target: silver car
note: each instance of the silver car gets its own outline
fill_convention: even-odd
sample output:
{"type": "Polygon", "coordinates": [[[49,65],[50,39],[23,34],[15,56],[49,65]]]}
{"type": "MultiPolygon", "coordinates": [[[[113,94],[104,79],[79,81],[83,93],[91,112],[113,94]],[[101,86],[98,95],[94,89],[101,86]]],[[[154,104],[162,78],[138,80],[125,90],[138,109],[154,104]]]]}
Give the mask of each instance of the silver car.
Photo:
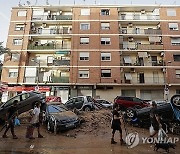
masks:
{"type": "Polygon", "coordinates": [[[86,111],[91,111],[95,109],[94,100],[91,96],[77,96],[79,97],[74,97],[70,99],[64,104],[67,108],[72,110],[75,109],[86,111]]]}

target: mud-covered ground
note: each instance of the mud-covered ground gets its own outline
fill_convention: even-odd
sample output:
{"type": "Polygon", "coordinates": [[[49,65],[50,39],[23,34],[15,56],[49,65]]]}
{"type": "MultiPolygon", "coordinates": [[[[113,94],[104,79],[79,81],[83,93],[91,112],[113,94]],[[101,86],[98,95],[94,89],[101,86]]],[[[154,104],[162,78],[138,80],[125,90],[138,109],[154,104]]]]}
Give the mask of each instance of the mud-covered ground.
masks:
{"type": "MultiPolygon", "coordinates": [[[[131,133],[137,132],[139,134],[140,142],[136,147],[132,148],[128,148],[128,146],[121,146],[119,142],[119,135],[117,131],[115,139],[118,143],[115,145],[110,145],[111,133],[110,123],[111,119],[111,115],[109,110],[102,110],[86,113],[80,113],[80,117],[83,121],[80,127],[66,132],[55,134],[47,131],[45,125],[41,126],[42,133],[45,138],[37,138],[34,140],[25,139],[26,127],[28,124],[24,118],[21,125],[15,128],[16,133],[19,138],[17,140],[13,140],[9,132],[8,137],[10,138],[4,139],[0,136],[0,154],[24,154],[28,153],[47,154],[120,154],[118,153],[125,154],[131,154],[129,153],[138,154],[156,154],[157,152],[153,151],[155,145],[147,143],[143,144],[141,138],[149,136],[149,131],[146,129],[134,127],[126,125],[128,132],[131,133]]],[[[176,143],[176,149],[170,149],[170,154],[180,153],[180,141],[176,143]]],[[[123,134],[123,138],[125,138],[124,126],[122,123],[123,134]]],[[[174,136],[169,133],[169,137],[179,137],[176,135],[174,136]]],[[[164,150],[160,149],[158,153],[164,153],[164,150]]],[[[37,132],[35,129],[34,135],[36,138],[37,132]]],[[[2,137],[2,131],[0,134],[2,137]]]]}

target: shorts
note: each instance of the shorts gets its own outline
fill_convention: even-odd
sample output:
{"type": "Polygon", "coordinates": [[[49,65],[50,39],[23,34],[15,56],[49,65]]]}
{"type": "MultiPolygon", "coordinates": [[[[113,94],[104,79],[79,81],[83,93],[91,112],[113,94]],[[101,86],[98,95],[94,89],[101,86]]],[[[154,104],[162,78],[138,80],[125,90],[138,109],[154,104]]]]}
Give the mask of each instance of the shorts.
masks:
{"type": "Polygon", "coordinates": [[[118,129],[114,129],[112,130],[112,134],[115,134],[116,131],[119,131],[122,135],[122,131],[121,127],[118,129]]]}
{"type": "Polygon", "coordinates": [[[40,123],[39,122],[37,123],[32,124],[32,126],[37,128],[40,127],[40,123]]]}

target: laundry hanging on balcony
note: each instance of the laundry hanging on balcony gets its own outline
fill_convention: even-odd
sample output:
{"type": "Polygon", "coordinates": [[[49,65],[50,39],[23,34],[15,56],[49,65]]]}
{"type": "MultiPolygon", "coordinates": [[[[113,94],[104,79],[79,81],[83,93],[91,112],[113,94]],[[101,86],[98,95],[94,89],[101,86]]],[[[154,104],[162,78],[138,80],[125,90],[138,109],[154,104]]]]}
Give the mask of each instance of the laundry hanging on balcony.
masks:
{"type": "Polygon", "coordinates": [[[148,56],[147,52],[138,52],[138,57],[147,58],[148,56]]]}

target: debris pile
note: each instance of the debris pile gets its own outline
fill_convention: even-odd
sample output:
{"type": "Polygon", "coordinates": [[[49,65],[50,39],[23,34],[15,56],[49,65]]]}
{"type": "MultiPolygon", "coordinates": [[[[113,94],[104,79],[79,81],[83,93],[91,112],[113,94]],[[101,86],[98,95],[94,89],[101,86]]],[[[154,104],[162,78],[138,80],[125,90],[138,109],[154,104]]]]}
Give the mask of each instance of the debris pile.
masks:
{"type": "Polygon", "coordinates": [[[87,134],[88,133],[96,135],[102,134],[106,134],[107,132],[107,128],[111,126],[111,121],[112,117],[111,112],[110,110],[101,109],[103,110],[88,112],[81,112],[79,113],[79,117],[81,122],[80,126],[74,130],[71,131],[75,131],[76,133],[80,133],[79,132],[87,134]]]}

